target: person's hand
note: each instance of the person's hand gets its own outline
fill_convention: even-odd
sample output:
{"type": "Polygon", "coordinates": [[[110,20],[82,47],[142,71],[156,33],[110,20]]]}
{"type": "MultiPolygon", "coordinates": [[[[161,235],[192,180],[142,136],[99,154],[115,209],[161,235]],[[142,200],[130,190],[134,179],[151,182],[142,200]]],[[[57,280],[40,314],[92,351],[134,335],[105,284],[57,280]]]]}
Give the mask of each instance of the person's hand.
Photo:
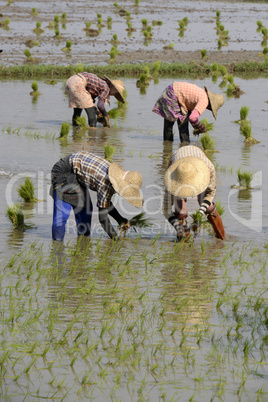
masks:
{"type": "Polygon", "coordinates": [[[119,235],[121,236],[122,234],[124,238],[125,236],[127,231],[130,227],[130,223],[127,219],[126,222],[122,222],[118,227],[119,235]]]}
{"type": "Polygon", "coordinates": [[[103,115],[103,126],[105,127],[109,127],[110,128],[111,127],[110,120],[109,116],[104,117],[103,115]]]}

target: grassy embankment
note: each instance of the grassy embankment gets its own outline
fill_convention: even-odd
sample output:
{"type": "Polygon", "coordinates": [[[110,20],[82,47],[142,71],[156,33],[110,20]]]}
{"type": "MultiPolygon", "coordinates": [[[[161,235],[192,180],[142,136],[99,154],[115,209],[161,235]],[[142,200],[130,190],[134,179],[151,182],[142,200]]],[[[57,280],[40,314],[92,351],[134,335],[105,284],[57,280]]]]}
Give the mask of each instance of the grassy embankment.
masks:
{"type": "MultiPolygon", "coordinates": [[[[149,67],[150,71],[153,71],[154,67],[154,63],[141,63],[139,64],[124,64],[102,65],[80,65],[82,64],[65,66],[45,65],[41,64],[37,65],[3,66],[0,66],[0,78],[36,78],[40,77],[51,78],[61,78],[68,77],[80,71],[88,71],[100,75],[106,75],[122,77],[128,77],[139,76],[144,70],[145,66],[149,67]]],[[[212,64],[201,63],[201,64],[191,62],[187,64],[183,63],[171,63],[161,62],[159,70],[157,74],[161,77],[175,76],[209,76],[213,70],[212,64]]],[[[241,75],[245,76],[246,75],[253,78],[260,75],[268,75],[268,57],[265,57],[262,61],[258,62],[250,61],[246,61],[236,64],[226,64],[227,71],[238,76],[241,75]]]]}

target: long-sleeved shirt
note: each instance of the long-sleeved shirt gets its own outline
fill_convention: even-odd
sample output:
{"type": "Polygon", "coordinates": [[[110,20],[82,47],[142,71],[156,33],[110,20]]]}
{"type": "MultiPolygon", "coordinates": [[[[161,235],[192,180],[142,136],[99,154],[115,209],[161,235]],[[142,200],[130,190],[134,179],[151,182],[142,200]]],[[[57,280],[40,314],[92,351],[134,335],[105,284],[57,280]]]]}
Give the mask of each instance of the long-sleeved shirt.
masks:
{"type": "Polygon", "coordinates": [[[105,117],[107,114],[106,110],[104,105],[105,101],[109,101],[110,89],[110,88],[107,82],[96,75],[91,73],[86,72],[82,72],[78,74],[81,75],[86,79],[86,89],[91,95],[94,101],[95,98],[98,97],[98,101],[97,106],[98,108],[105,117]]]}
{"type": "MultiPolygon", "coordinates": [[[[190,145],[186,146],[180,148],[173,152],[170,158],[169,162],[168,167],[170,166],[178,160],[189,157],[195,157],[200,159],[204,161],[208,167],[210,172],[210,181],[204,195],[203,202],[207,200],[211,203],[215,197],[216,191],[216,173],[215,168],[211,161],[207,157],[205,154],[199,147],[190,145]]],[[[166,189],[164,196],[163,203],[163,212],[164,216],[168,219],[172,213],[171,209],[175,201],[176,197],[172,196],[166,189]]]]}
{"type": "MultiPolygon", "coordinates": [[[[186,114],[195,110],[199,111],[199,116],[205,111],[209,103],[208,97],[206,91],[194,84],[186,82],[182,82],[174,81],[173,86],[174,92],[178,99],[179,104],[181,105],[186,114]]],[[[190,114],[189,119],[191,123],[196,121],[198,116],[190,114]]]]}
{"type": "Polygon", "coordinates": [[[109,169],[110,163],[106,160],[98,156],[91,153],[85,152],[79,152],[71,154],[70,159],[70,164],[79,182],[83,183],[84,185],[88,187],[92,190],[97,192],[97,207],[102,208],[109,208],[111,199],[115,191],[109,179],[108,171],[109,169]]]}

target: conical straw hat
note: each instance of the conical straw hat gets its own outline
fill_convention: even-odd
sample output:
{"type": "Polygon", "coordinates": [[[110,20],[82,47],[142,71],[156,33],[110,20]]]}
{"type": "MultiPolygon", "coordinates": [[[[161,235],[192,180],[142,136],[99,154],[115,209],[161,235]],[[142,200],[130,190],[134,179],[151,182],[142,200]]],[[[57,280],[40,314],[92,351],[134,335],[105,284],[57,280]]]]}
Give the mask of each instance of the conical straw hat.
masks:
{"type": "Polygon", "coordinates": [[[204,87],[208,97],[210,104],[212,113],[216,121],[216,119],[218,110],[224,103],[224,99],[223,95],[219,94],[214,94],[211,92],[205,87],[204,87]]]}
{"type": "Polygon", "coordinates": [[[141,174],[137,171],[126,171],[117,163],[111,163],[109,170],[109,178],[115,191],[127,201],[132,205],[138,208],[142,207],[143,203],[143,198],[140,189],[141,188],[143,179],[141,174]]]}
{"type": "Polygon", "coordinates": [[[115,95],[114,95],[117,100],[123,103],[125,103],[125,100],[123,94],[125,87],[124,88],[124,83],[120,80],[112,80],[110,79],[106,76],[104,76],[105,80],[109,83],[110,86],[115,88],[117,92],[115,95]]]}
{"type": "Polygon", "coordinates": [[[173,195],[182,198],[192,197],[196,196],[200,194],[207,188],[210,181],[210,172],[208,167],[204,161],[198,158],[194,157],[187,157],[178,160],[171,165],[167,170],[164,179],[166,189],[173,195]]]}

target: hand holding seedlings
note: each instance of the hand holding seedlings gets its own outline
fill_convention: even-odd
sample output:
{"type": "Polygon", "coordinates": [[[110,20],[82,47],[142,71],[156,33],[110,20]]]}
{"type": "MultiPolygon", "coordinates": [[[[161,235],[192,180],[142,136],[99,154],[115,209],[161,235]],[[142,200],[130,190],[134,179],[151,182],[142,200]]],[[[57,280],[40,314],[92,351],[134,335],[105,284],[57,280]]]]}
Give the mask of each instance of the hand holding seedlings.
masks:
{"type": "Polygon", "coordinates": [[[73,126],[77,126],[77,117],[80,117],[83,109],[85,109],[88,120],[88,125],[91,127],[96,127],[98,111],[102,114],[104,120],[103,124],[107,127],[111,127],[108,114],[105,108],[105,104],[109,102],[110,96],[114,96],[119,102],[125,103],[124,95],[123,95],[125,87],[121,80],[111,80],[107,77],[101,78],[94,74],[86,72],[81,72],[70,77],[66,83],[66,90],[69,101],[69,107],[73,109],[73,115],[72,120],[73,126]],[[97,105],[97,109],[94,103],[96,98],[98,98],[97,105]]]}

